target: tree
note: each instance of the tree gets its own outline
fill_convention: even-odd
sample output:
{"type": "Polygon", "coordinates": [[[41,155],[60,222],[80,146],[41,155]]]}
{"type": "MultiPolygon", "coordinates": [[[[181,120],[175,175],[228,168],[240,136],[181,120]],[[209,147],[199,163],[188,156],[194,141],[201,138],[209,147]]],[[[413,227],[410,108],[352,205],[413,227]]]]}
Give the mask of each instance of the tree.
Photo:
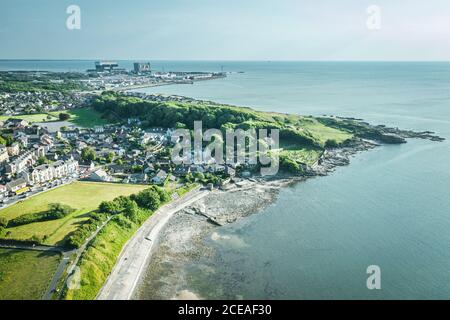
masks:
{"type": "Polygon", "coordinates": [[[134,201],[129,201],[125,203],[124,210],[124,215],[132,221],[136,223],[139,222],[139,209],[137,203],[134,201]]]}
{"type": "Polygon", "coordinates": [[[59,120],[62,121],[66,121],[70,119],[70,115],[66,113],[59,113],[59,120]]]}
{"type": "Polygon", "coordinates": [[[205,179],[205,175],[204,174],[200,172],[195,172],[197,173],[193,173],[195,174],[193,175],[196,181],[201,181],[205,179]]]}
{"type": "Polygon", "coordinates": [[[158,193],[161,203],[163,203],[167,202],[171,200],[171,197],[169,193],[166,189],[156,186],[152,186],[153,189],[158,193]]]}
{"type": "Polygon", "coordinates": [[[3,228],[7,227],[8,223],[8,220],[6,218],[2,217],[0,217],[0,229],[3,228]]]}
{"type": "Polygon", "coordinates": [[[106,157],[106,162],[111,163],[113,162],[115,156],[114,152],[109,152],[106,157]]]}
{"type": "Polygon", "coordinates": [[[95,150],[89,147],[87,147],[82,150],[81,156],[84,161],[95,161],[96,159],[96,155],[95,150]]]}
{"type": "Polygon", "coordinates": [[[132,196],[132,200],[136,201],[139,207],[152,210],[153,211],[157,209],[160,206],[161,202],[159,194],[154,190],[152,189],[147,189],[145,190],[140,192],[136,195],[132,196]]]}
{"type": "Polygon", "coordinates": [[[122,211],[122,208],[118,202],[114,201],[104,201],[100,203],[99,208],[99,212],[113,215],[118,214],[122,211]]]}
{"type": "Polygon", "coordinates": [[[329,149],[332,148],[337,148],[339,146],[338,142],[334,139],[331,139],[327,140],[325,144],[325,148],[329,149]]]}
{"type": "Polygon", "coordinates": [[[40,156],[37,161],[38,165],[41,165],[49,163],[49,160],[44,156],[40,156]]]}
{"type": "Polygon", "coordinates": [[[60,203],[51,203],[53,204],[49,204],[49,209],[47,212],[47,217],[50,218],[56,219],[60,219],[67,216],[75,211],[76,210],[71,207],[60,203]]]}

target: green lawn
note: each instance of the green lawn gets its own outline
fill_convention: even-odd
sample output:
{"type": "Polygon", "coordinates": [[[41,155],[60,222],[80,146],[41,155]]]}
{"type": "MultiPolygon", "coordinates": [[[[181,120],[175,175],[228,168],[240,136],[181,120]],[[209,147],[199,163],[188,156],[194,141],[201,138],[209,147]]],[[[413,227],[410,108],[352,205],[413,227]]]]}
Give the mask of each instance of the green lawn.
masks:
{"type": "Polygon", "coordinates": [[[0,116],[0,121],[4,121],[11,118],[24,120],[30,123],[43,122],[53,121],[58,120],[57,116],[51,115],[50,114],[50,119],[48,119],[49,114],[43,113],[39,114],[22,115],[10,116],[0,116]]]}
{"type": "Polygon", "coordinates": [[[352,134],[347,132],[328,127],[320,123],[314,118],[309,118],[305,117],[300,121],[299,128],[307,130],[314,135],[314,137],[321,141],[324,145],[327,140],[334,140],[338,143],[341,143],[352,138],[353,136],[352,134]]]}
{"type": "Polygon", "coordinates": [[[37,300],[41,298],[47,289],[57,267],[60,259],[60,254],[53,252],[45,252],[18,250],[0,249],[0,300],[37,300]]]}
{"type": "Polygon", "coordinates": [[[49,113],[57,117],[61,113],[65,113],[70,115],[70,119],[68,121],[72,123],[77,126],[82,127],[90,128],[99,125],[103,125],[108,124],[108,121],[102,118],[100,113],[97,112],[91,108],[77,108],[79,109],[74,109],[58,112],[58,111],[49,113]]]}
{"type": "Polygon", "coordinates": [[[96,209],[102,201],[109,201],[119,196],[123,195],[127,196],[138,192],[148,187],[144,185],[111,184],[107,183],[76,182],[69,185],[62,187],[43,193],[7,208],[0,211],[0,217],[4,217],[9,220],[25,214],[45,211],[50,203],[62,203],[70,206],[76,210],[74,213],[62,219],[36,223],[5,229],[0,236],[0,238],[22,240],[27,240],[34,236],[42,239],[41,242],[49,245],[62,244],[68,234],[76,230],[80,223],[87,219],[87,214],[96,209]]]}
{"type": "Polygon", "coordinates": [[[0,121],[4,121],[11,118],[27,120],[29,123],[50,122],[54,122],[59,121],[59,113],[65,113],[70,115],[70,119],[68,121],[79,127],[91,128],[97,125],[103,125],[108,124],[108,121],[102,118],[100,114],[94,110],[90,108],[77,108],[79,109],[74,109],[62,111],[57,111],[46,113],[25,115],[7,116],[0,116],[0,121]]]}

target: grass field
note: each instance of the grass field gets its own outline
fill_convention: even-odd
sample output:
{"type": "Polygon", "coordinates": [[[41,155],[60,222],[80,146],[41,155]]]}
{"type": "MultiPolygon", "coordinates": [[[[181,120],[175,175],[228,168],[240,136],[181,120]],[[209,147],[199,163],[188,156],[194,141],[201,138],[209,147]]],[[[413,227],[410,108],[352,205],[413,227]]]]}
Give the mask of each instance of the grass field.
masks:
{"type": "Polygon", "coordinates": [[[0,300],[22,300],[26,299],[33,300],[39,300],[45,292],[51,280],[60,260],[60,254],[53,252],[24,251],[18,250],[0,249],[0,300]]]}
{"type": "Polygon", "coordinates": [[[70,119],[68,121],[72,123],[77,126],[81,127],[90,128],[99,125],[104,125],[108,123],[108,121],[102,118],[101,119],[101,114],[90,108],[77,108],[79,109],[74,109],[58,112],[58,111],[49,113],[57,118],[60,113],[65,113],[70,115],[70,119]]]}
{"type": "Polygon", "coordinates": [[[43,113],[39,114],[22,115],[12,116],[0,116],[0,121],[4,121],[11,118],[17,119],[21,119],[31,123],[41,122],[45,122],[58,120],[57,116],[49,114],[43,113]],[[50,117],[50,118],[47,117],[51,116],[50,117]]]}
{"type": "Polygon", "coordinates": [[[303,129],[307,130],[311,133],[323,144],[328,140],[334,140],[338,143],[341,143],[353,137],[352,133],[349,133],[326,126],[320,123],[316,119],[310,118],[303,118],[300,123],[299,127],[303,129]]]}
{"type": "Polygon", "coordinates": [[[71,118],[67,121],[72,123],[76,126],[89,128],[93,127],[97,125],[104,125],[108,123],[108,121],[102,118],[100,114],[94,110],[90,108],[77,108],[79,109],[74,109],[62,111],[57,111],[46,113],[25,115],[9,116],[0,116],[0,121],[4,121],[10,118],[21,119],[25,120],[30,123],[49,122],[54,122],[59,121],[59,114],[62,113],[69,114],[71,118]]]}
{"type": "Polygon", "coordinates": [[[130,195],[139,192],[148,186],[141,185],[109,184],[105,183],[77,182],[65,186],[43,193],[7,208],[0,211],[0,217],[4,217],[9,220],[25,214],[40,212],[47,210],[49,203],[62,203],[70,206],[77,211],[62,219],[44,222],[34,223],[22,226],[5,229],[0,236],[5,239],[27,240],[34,236],[42,239],[42,243],[50,245],[62,245],[67,235],[77,229],[78,225],[82,222],[87,219],[87,214],[96,209],[102,201],[109,201],[121,195],[130,195]]]}

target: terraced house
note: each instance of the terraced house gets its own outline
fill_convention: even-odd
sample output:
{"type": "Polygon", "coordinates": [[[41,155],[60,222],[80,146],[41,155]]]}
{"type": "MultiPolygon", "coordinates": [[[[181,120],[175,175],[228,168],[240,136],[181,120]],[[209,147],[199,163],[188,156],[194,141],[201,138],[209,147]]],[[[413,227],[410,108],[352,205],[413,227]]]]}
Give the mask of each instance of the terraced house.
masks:
{"type": "Polygon", "coordinates": [[[41,165],[37,167],[32,171],[31,177],[32,183],[39,184],[66,177],[78,173],[79,165],[78,161],[72,159],[67,161],[58,161],[51,164],[47,164],[41,165]]]}

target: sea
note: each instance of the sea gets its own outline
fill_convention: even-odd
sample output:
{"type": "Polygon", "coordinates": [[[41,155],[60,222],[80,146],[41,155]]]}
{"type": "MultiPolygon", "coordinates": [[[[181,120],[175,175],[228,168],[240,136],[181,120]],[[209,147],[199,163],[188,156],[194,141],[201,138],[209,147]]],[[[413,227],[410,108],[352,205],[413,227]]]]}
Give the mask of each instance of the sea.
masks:
{"type": "MultiPolygon", "coordinates": [[[[207,273],[192,266],[183,270],[189,285],[187,289],[205,298],[283,299],[450,299],[450,141],[450,62],[330,62],[228,61],[151,61],[153,69],[159,71],[223,71],[228,73],[227,78],[202,82],[141,89],[142,92],[172,94],[250,107],[259,110],[308,115],[334,115],[361,118],[371,123],[421,131],[430,130],[447,139],[444,143],[410,139],[407,144],[384,146],[356,155],[349,166],[339,168],[329,176],[312,179],[281,190],[275,202],[253,215],[237,222],[214,230],[219,235],[214,242],[209,235],[204,240],[214,251],[218,259],[209,263],[215,270],[207,273]],[[376,265],[381,269],[381,290],[368,290],[368,267],[376,265]],[[239,238],[244,245],[234,246],[222,239],[239,238]]],[[[94,61],[32,61],[0,60],[0,70],[23,70],[82,71],[93,67],[94,61]]],[[[131,69],[132,61],[118,61],[121,66],[131,69]]]]}

